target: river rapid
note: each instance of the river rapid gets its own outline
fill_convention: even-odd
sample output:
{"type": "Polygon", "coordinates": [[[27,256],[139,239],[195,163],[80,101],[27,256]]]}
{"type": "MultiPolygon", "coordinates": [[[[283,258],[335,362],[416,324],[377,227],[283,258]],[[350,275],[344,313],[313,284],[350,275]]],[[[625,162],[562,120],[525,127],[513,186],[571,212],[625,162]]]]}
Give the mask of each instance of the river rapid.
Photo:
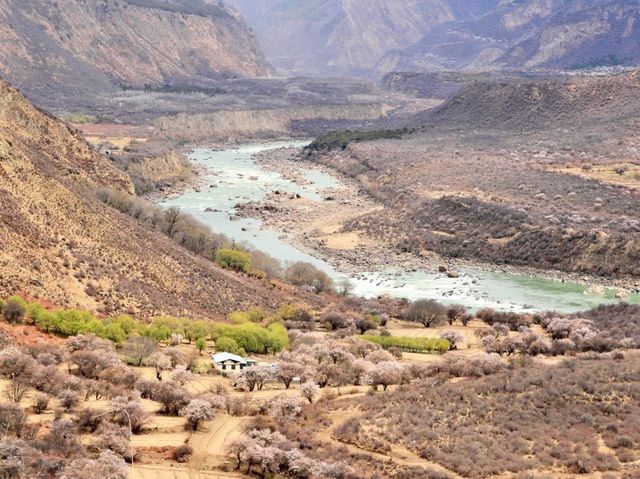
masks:
{"type": "MultiPolygon", "coordinates": [[[[205,148],[196,149],[189,156],[190,160],[202,168],[203,185],[168,198],[160,204],[165,207],[176,206],[191,214],[215,231],[269,254],[285,264],[297,261],[308,261],[338,281],[347,276],[322,259],[314,257],[289,243],[286,236],[277,231],[264,228],[260,220],[235,217],[236,204],[263,200],[270,191],[279,190],[293,193],[314,201],[322,201],[322,190],[340,185],[340,179],[309,165],[301,166],[301,173],[310,184],[299,185],[276,172],[266,170],[251,157],[265,150],[287,147],[302,147],[307,143],[291,141],[244,145],[237,148],[217,151],[205,148]]],[[[445,274],[422,270],[409,272],[398,269],[365,272],[349,277],[354,287],[353,294],[368,297],[387,295],[410,299],[434,299],[444,303],[458,303],[475,310],[482,307],[491,307],[501,310],[555,310],[563,312],[574,312],[589,309],[598,305],[616,303],[615,290],[609,289],[602,294],[588,294],[586,285],[531,276],[489,271],[470,267],[461,267],[456,269],[461,275],[457,278],[450,278],[445,274]]],[[[634,294],[626,301],[640,304],[640,295],[634,294]]]]}

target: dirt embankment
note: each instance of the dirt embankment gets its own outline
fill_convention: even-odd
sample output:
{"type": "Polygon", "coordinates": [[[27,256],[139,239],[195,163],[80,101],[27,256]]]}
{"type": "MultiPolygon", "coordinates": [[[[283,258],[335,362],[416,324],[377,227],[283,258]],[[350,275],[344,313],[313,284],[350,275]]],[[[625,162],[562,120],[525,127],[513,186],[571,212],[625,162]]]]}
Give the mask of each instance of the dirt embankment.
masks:
{"type": "Polygon", "coordinates": [[[248,139],[288,137],[292,135],[295,122],[326,121],[334,122],[347,121],[366,121],[382,119],[393,108],[383,103],[366,104],[293,106],[279,109],[251,110],[224,110],[197,114],[181,113],[177,115],[158,118],[154,122],[158,134],[173,140],[193,142],[206,141],[228,141],[248,139]]]}

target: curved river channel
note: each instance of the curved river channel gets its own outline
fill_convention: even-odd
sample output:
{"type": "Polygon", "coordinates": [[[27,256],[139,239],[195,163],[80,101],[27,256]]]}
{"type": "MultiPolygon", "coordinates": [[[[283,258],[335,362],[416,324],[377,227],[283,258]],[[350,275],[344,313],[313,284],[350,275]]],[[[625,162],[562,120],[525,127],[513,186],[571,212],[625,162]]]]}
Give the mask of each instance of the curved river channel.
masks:
{"type": "MultiPolygon", "coordinates": [[[[285,263],[300,261],[310,262],[337,280],[346,277],[324,261],[311,256],[288,243],[278,232],[262,228],[260,219],[234,218],[236,204],[263,199],[271,191],[278,189],[300,194],[305,198],[322,201],[321,190],[339,185],[340,180],[310,166],[302,172],[312,185],[300,186],[276,172],[268,171],[252,159],[252,155],[266,150],[290,146],[301,147],[307,143],[291,141],[242,146],[238,148],[219,151],[197,148],[190,156],[191,161],[205,168],[204,185],[199,192],[192,189],[164,201],[161,206],[177,206],[194,216],[217,232],[223,233],[236,241],[248,243],[252,247],[263,251],[285,263]]],[[[566,312],[585,310],[601,304],[616,303],[615,290],[608,290],[602,295],[586,294],[586,285],[470,268],[459,268],[460,278],[449,278],[443,274],[426,271],[407,272],[400,270],[369,272],[350,278],[354,286],[354,294],[370,297],[386,294],[412,300],[424,298],[435,299],[445,303],[460,303],[472,308],[491,307],[502,310],[556,310],[566,312]]],[[[628,301],[640,304],[640,295],[634,293],[628,301]]]]}

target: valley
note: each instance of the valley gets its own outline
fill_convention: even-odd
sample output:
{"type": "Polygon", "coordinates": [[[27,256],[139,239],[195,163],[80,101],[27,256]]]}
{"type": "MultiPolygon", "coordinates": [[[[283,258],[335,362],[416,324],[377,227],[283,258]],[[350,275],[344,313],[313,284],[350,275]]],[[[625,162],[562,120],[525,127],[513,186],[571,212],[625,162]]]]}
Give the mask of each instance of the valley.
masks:
{"type": "Polygon", "coordinates": [[[8,0],[0,3],[0,479],[627,479],[640,478],[640,10],[632,0],[8,0]]]}

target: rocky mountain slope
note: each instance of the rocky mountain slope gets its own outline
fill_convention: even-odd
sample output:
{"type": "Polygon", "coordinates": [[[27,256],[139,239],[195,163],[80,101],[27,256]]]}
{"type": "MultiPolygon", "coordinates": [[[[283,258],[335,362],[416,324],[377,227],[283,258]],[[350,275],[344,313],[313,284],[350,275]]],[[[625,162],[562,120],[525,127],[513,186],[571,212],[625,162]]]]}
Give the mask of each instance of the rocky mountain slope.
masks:
{"type": "Polygon", "coordinates": [[[417,71],[512,68],[517,69],[566,69],[624,65],[637,65],[640,61],[640,3],[629,0],[525,0],[521,1],[502,1],[497,8],[478,18],[453,22],[433,29],[425,34],[423,38],[411,47],[388,52],[375,68],[381,74],[395,70],[417,71]]]}
{"type": "Polygon", "coordinates": [[[68,97],[112,90],[121,85],[137,87],[187,83],[196,84],[211,78],[264,75],[271,71],[260,50],[253,34],[236,11],[222,5],[206,3],[202,0],[60,0],[53,2],[38,0],[8,0],[0,3],[0,75],[37,101],[53,93],[68,97]]]}
{"type": "Polygon", "coordinates": [[[290,73],[330,75],[343,74],[367,74],[388,50],[407,48],[436,26],[456,20],[474,18],[498,4],[498,0],[414,0],[410,1],[368,0],[230,0],[229,2],[240,10],[254,29],[267,56],[272,64],[290,73]]]}
{"type": "Polygon", "coordinates": [[[213,316],[238,308],[259,304],[273,306],[283,300],[282,293],[267,287],[260,281],[219,269],[211,262],[191,254],[163,235],[108,207],[95,198],[96,187],[107,186],[125,192],[134,191],[129,178],[104,157],[97,154],[70,128],[33,107],[19,92],[4,82],[0,82],[0,224],[0,297],[19,292],[49,300],[60,306],[77,306],[106,313],[127,312],[143,315],[159,313],[213,316]]]}
{"type": "Polygon", "coordinates": [[[231,0],[255,30],[268,57],[273,64],[286,71],[303,74],[351,74],[381,77],[392,71],[416,71],[549,68],[560,69],[633,64],[640,62],[640,4],[631,0],[416,0],[408,2],[390,1],[334,0],[330,2],[311,0],[281,1],[261,0],[231,0]]]}

